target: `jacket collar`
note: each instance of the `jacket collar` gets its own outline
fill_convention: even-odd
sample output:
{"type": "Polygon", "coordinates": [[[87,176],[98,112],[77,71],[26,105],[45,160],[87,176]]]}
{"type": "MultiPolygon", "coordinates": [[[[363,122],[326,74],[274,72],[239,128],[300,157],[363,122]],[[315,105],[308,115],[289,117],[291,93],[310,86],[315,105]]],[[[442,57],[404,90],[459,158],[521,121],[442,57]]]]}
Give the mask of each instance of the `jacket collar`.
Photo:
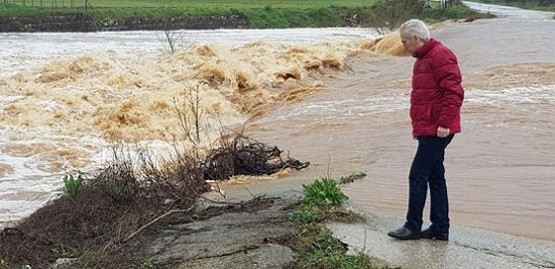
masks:
{"type": "Polygon", "coordinates": [[[415,51],[414,56],[419,59],[423,58],[431,49],[440,44],[441,44],[440,42],[434,39],[431,39],[427,42],[421,47],[415,51]]]}

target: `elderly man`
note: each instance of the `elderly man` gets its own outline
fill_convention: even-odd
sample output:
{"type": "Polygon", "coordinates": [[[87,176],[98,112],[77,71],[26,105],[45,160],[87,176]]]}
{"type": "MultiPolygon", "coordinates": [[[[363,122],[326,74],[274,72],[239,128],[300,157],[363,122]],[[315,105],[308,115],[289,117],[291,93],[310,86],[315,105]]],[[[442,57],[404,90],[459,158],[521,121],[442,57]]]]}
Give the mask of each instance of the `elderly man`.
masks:
{"type": "Polygon", "coordinates": [[[412,19],[404,23],[399,30],[400,36],[405,49],[415,57],[416,61],[413,68],[410,115],[414,139],[418,140],[418,147],[410,169],[409,180],[409,203],[405,224],[399,229],[389,232],[389,236],[402,240],[429,238],[447,241],[449,237],[448,197],[443,163],[445,150],[455,134],[461,132],[460,119],[460,108],[462,104],[464,93],[461,83],[461,76],[456,57],[452,51],[438,41],[431,38],[429,30],[421,20],[412,19]],[[422,217],[426,199],[428,186],[430,187],[431,205],[430,216],[431,226],[422,231],[422,217]]]}

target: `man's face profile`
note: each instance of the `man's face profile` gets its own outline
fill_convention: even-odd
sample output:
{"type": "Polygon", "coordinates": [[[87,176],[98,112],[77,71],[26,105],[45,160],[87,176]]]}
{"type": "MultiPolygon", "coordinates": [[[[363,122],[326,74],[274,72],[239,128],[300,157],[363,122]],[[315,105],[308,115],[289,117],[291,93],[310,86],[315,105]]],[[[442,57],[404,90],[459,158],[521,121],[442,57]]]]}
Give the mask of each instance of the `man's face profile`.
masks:
{"type": "Polygon", "coordinates": [[[400,35],[402,43],[403,43],[404,49],[412,55],[416,52],[416,50],[421,46],[420,42],[421,43],[420,39],[416,36],[412,36],[408,35],[405,31],[402,31],[400,35]]]}

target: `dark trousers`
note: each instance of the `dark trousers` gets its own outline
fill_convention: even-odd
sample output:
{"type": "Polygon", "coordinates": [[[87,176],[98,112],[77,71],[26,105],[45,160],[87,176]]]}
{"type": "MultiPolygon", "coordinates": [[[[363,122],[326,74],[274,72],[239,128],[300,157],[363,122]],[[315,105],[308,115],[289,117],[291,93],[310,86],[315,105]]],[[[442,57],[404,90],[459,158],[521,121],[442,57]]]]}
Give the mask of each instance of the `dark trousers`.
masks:
{"type": "Polygon", "coordinates": [[[430,188],[431,203],[430,218],[432,224],[431,229],[438,233],[447,233],[449,229],[449,220],[448,213],[449,211],[447,189],[445,178],[444,159],[445,149],[452,140],[453,135],[444,138],[434,137],[418,137],[418,148],[412,163],[409,176],[409,203],[405,226],[407,228],[414,232],[420,232],[423,224],[422,216],[426,200],[428,184],[430,188]]]}

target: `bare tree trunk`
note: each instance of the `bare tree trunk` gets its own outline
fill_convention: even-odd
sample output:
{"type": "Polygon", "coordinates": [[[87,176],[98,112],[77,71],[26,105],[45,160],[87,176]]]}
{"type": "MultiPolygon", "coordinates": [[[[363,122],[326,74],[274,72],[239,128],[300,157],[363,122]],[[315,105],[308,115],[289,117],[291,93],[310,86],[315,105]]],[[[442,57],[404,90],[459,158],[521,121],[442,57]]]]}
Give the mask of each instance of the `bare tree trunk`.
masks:
{"type": "Polygon", "coordinates": [[[176,51],[176,46],[175,48],[177,37],[175,31],[171,30],[173,27],[170,26],[171,10],[171,0],[164,0],[163,4],[166,9],[167,12],[164,24],[164,32],[166,40],[170,48],[170,52],[173,53],[176,51]]]}

